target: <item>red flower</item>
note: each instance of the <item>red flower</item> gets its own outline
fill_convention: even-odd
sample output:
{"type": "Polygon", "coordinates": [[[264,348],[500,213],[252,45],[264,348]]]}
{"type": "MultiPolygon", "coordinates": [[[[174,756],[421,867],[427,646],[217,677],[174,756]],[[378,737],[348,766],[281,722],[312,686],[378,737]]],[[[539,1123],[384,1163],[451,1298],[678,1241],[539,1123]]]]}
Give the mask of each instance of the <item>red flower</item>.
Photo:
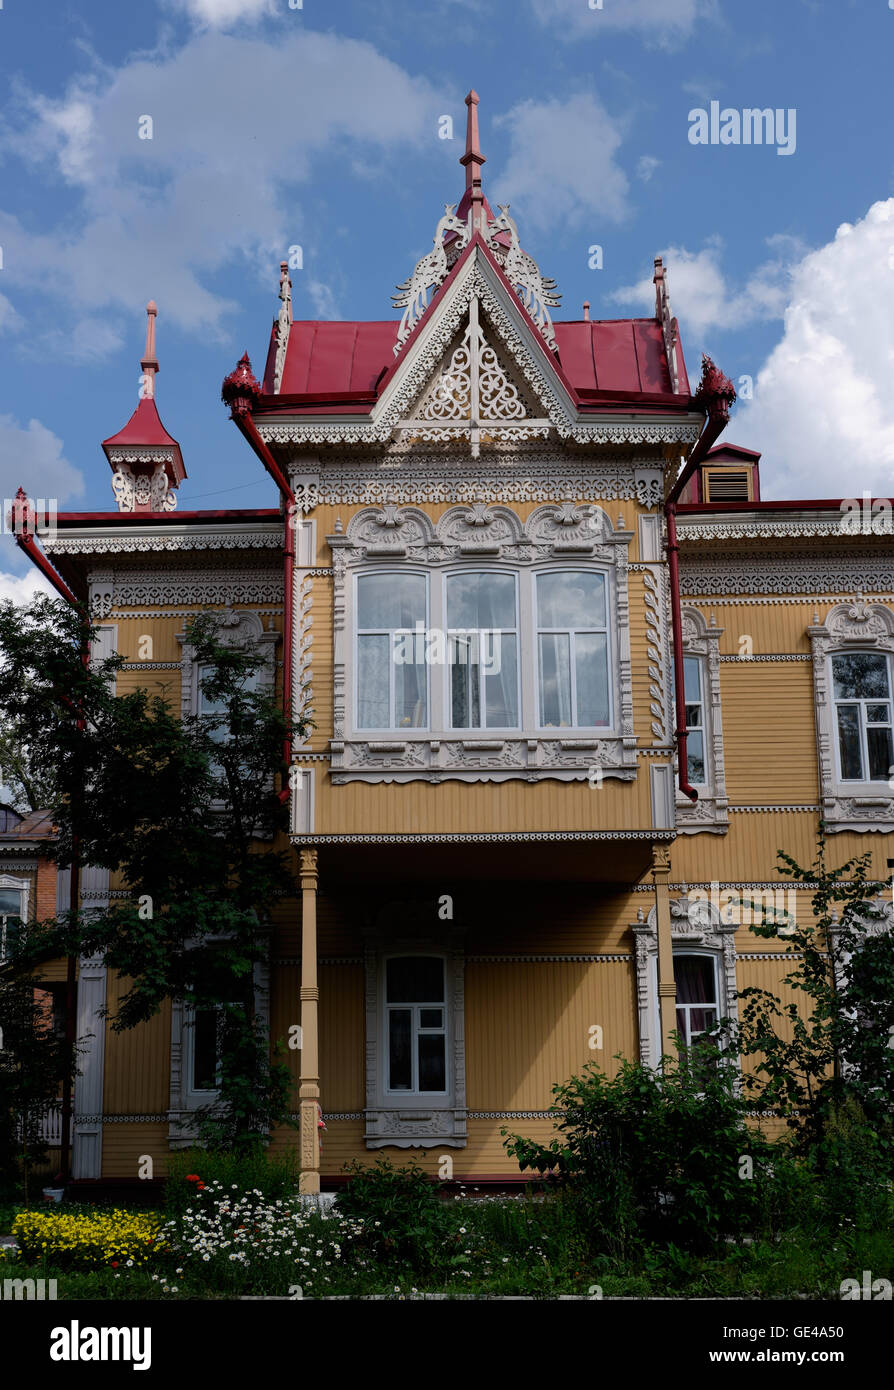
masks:
{"type": "Polygon", "coordinates": [[[202,1181],[197,1181],[196,1190],[198,1192],[205,1190],[205,1185],[202,1181]]]}
{"type": "Polygon", "coordinates": [[[113,1261],[111,1265],[113,1269],[118,1267],[118,1263],[117,1261],[113,1261]]]}
{"type": "Polygon", "coordinates": [[[186,1175],[186,1181],[195,1182],[197,1183],[201,1181],[200,1177],[196,1174],[186,1175]]]}

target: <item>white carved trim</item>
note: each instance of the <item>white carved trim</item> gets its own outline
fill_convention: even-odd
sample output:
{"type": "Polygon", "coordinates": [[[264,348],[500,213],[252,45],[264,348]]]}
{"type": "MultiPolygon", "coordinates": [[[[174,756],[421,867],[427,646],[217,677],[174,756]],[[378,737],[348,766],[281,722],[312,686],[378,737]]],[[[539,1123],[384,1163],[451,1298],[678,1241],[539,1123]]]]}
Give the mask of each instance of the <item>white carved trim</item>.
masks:
{"type": "Polygon", "coordinates": [[[733,603],[748,602],[747,595],[761,594],[774,595],[790,594],[803,596],[804,601],[816,598],[852,595],[858,591],[881,593],[891,588],[891,556],[863,550],[847,555],[833,555],[802,549],[784,553],[761,554],[761,565],[755,565],[753,554],[723,554],[710,558],[681,553],[680,562],[681,593],[688,597],[734,595],[733,603]]]}
{"type": "Polygon", "coordinates": [[[707,831],[724,834],[728,828],[728,801],[726,787],[722,722],[719,644],[723,629],[708,623],[697,609],[686,606],[681,609],[683,654],[699,658],[702,678],[702,699],[705,727],[703,733],[707,783],[699,792],[699,799],[695,804],[677,790],[677,828],[681,833],[692,834],[707,831]]]}
{"type": "Polygon", "coordinates": [[[830,832],[894,832],[894,795],[888,782],[843,782],[838,779],[834,706],[831,677],[831,656],[837,652],[859,649],[883,652],[889,656],[889,674],[894,653],[894,610],[883,603],[866,603],[859,594],[853,602],[836,604],[830,609],[823,624],[814,624],[807,629],[811,644],[819,774],[823,819],[830,832]]]}

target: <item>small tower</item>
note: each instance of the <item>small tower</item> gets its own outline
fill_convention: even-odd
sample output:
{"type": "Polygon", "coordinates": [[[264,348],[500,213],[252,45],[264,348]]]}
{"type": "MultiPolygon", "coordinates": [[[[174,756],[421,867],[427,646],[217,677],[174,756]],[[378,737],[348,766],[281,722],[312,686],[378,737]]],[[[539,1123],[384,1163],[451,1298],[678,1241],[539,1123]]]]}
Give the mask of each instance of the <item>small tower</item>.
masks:
{"type": "Polygon", "coordinates": [[[113,471],[112,486],[120,512],[157,512],[175,510],[177,503],[175,490],[187,476],[179,445],[164,429],[155,404],[155,378],[160,368],[155,353],[155,322],[157,307],[151,300],[147,306],[147,328],[144,358],[141,362],[140,397],[138,406],[125,427],[115,435],[103,441],[102,447],[113,471]]]}

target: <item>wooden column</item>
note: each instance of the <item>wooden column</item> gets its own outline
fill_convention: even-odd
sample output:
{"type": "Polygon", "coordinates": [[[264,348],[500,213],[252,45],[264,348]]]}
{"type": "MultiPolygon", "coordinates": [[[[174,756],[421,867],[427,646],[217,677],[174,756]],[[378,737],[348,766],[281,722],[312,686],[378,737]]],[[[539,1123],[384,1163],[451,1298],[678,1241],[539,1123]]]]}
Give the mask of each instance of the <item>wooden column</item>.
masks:
{"type": "Polygon", "coordinates": [[[317,945],[316,905],[318,880],[316,850],[300,850],[300,879],[302,898],[302,968],[300,993],[301,1007],[301,1051],[299,1100],[300,1122],[300,1192],[317,1195],[320,1191],[320,1150],[318,1120],[319,1089],[319,1067],[317,945]]]}
{"type": "Polygon", "coordinates": [[[670,855],[667,846],[657,845],[653,847],[653,861],[652,874],[655,893],[658,960],[658,991],[660,1022],[660,1054],[676,1057],[677,1051],[673,1036],[676,1029],[676,989],[673,968],[670,904],[668,882],[670,871],[670,855]]]}

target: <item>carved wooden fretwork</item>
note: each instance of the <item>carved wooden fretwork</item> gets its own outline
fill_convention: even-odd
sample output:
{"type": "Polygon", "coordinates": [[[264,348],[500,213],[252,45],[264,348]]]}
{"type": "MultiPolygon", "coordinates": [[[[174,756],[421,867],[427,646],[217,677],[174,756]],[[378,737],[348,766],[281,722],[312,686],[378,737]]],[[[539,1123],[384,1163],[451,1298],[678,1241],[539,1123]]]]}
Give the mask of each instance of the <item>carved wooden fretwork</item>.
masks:
{"type": "Polygon", "coordinates": [[[273,570],[234,568],[228,569],[175,570],[151,571],[120,570],[113,572],[89,571],[88,578],[91,614],[99,618],[107,618],[113,607],[138,607],[187,603],[206,605],[241,603],[259,604],[282,601],[282,573],[280,568],[273,570]]]}
{"type": "Polygon", "coordinates": [[[700,664],[704,721],[703,738],[707,785],[699,790],[699,800],[693,804],[678,788],[676,796],[676,824],[679,832],[690,834],[706,831],[723,834],[729,829],[728,800],[726,792],[721,705],[719,643],[723,629],[707,623],[699,612],[692,608],[682,608],[683,655],[699,658],[700,664]]]}
{"type": "MultiPolygon", "coordinates": [[[[566,501],[537,507],[525,522],[509,507],[478,502],[449,508],[436,523],[422,508],[392,504],[357,511],[345,531],[326,537],[333,554],[334,624],[334,683],[331,773],[333,784],[356,780],[391,783],[422,779],[436,783],[447,778],[466,781],[539,780],[586,781],[594,764],[608,777],[634,781],[637,764],[630,649],[627,553],[633,532],[614,528],[608,514],[595,504],[566,501]],[[371,738],[353,726],[350,706],[352,570],[358,566],[424,566],[437,575],[447,566],[509,563],[523,568],[558,560],[602,565],[610,584],[615,638],[611,663],[615,728],[605,732],[512,730],[401,730],[371,738]]],[[[534,636],[522,631],[522,649],[530,648],[534,636]]]]}
{"type": "Polygon", "coordinates": [[[491,250],[498,254],[500,248],[497,239],[501,232],[509,232],[510,244],[505,256],[503,269],[533,322],[552,351],[556,349],[555,334],[549,311],[549,307],[557,307],[561,301],[555,280],[542,275],[534,259],[521,249],[516,222],[509,216],[509,204],[500,205],[500,215],[489,223],[487,230],[487,240],[491,250]]]}
{"type": "Polygon", "coordinates": [[[517,387],[509,378],[507,370],[487,341],[480,322],[474,336],[477,351],[472,357],[473,326],[471,317],[461,341],[429,389],[417,411],[418,420],[430,422],[479,422],[486,431],[487,422],[500,422],[524,419],[528,412],[517,387]]]}
{"type": "Polygon", "coordinates": [[[822,817],[829,831],[894,832],[894,794],[889,781],[844,782],[839,779],[836,746],[837,737],[830,657],[837,652],[864,650],[894,655],[894,609],[882,603],[867,603],[859,593],[854,600],[831,607],[823,624],[812,625],[807,630],[811,643],[822,817]]]}
{"type": "MultiPolygon", "coordinates": [[[[718,987],[718,1016],[735,1020],[738,1016],[735,933],[736,925],[723,923],[715,905],[704,899],[692,901],[687,897],[670,900],[671,938],[676,951],[694,950],[708,953],[716,958],[718,987]]],[[[656,911],[653,905],[645,919],[631,924],[634,946],[637,1002],[641,1061],[646,1065],[657,1066],[660,1060],[661,1044],[658,1006],[656,969],[658,949],[656,911]]]]}
{"type": "Polygon", "coordinates": [[[151,457],[154,467],[151,475],[143,471],[134,474],[131,462],[149,462],[135,455],[126,457],[113,454],[111,458],[116,467],[112,479],[112,486],[120,512],[130,512],[147,508],[152,511],[171,511],[177,508],[177,494],[171,489],[164,462],[151,457]]]}
{"type": "MultiPolygon", "coordinates": [[[[763,595],[845,596],[859,591],[885,593],[890,591],[892,582],[892,557],[865,548],[849,555],[816,550],[775,551],[771,548],[759,566],[754,565],[753,554],[731,556],[727,553],[702,557],[685,550],[680,557],[680,576],[681,592],[684,596],[763,595]]],[[[680,539],[688,538],[688,534],[680,531],[680,539]]]]}

